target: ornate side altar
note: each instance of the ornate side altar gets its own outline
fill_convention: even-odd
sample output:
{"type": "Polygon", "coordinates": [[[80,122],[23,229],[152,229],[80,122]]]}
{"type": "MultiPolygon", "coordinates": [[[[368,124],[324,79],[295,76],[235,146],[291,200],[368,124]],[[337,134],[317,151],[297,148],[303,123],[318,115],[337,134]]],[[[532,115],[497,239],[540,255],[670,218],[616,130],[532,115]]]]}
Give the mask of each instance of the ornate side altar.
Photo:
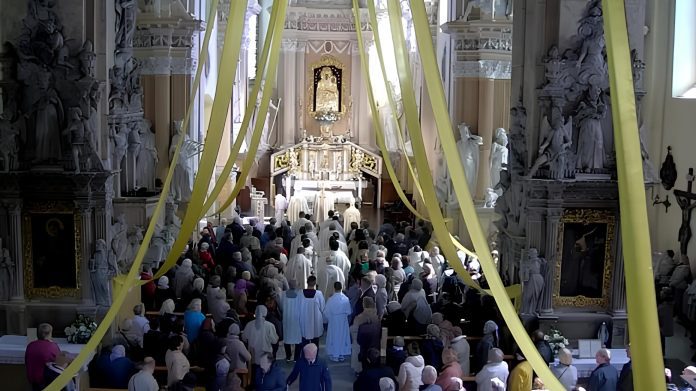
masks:
{"type": "MultiPolygon", "coordinates": [[[[271,157],[271,174],[272,178],[283,175],[284,192],[286,196],[300,194],[310,201],[317,192],[322,189],[333,194],[335,202],[349,202],[352,197],[358,199],[362,199],[362,191],[367,185],[367,181],[364,175],[376,178],[380,177],[382,173],[382,157],[346,140],[343,136],[323,137],[306,136],[299,144],[275,153],[271,157]]],[[[278,191],[272,187],[272,193],[269,198],[273,199],[278,191]]],[[[378,184],[378,197],[381,192],[381,188],[378,184]]]]}

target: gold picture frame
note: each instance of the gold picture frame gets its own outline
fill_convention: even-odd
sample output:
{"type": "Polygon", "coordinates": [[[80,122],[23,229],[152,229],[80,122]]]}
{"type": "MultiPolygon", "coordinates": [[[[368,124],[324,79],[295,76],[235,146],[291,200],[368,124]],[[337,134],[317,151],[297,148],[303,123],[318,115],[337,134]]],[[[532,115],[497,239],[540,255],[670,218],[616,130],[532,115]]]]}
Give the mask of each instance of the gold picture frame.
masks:
{"type": "Polygon", "coordinates": [[[561,219],[558,233],[556,258],[554,272],[554,287],[553,300],[554,306],[581,308],[608,308],[610,298],[613,264],[613,248],[615,233],[615,215],[607,210],[581,209],[570,209],[565,211],[561,219]]]}
{"type": "Polygon", "coordinates": [[[22,222],[23,244],[25,296],[30,299],[37,298],[81,298],[80,267],[82,259],[81,249],[82,231],[82,224],[81,217],[69,202],[48,201],[27,204],[23,212],[22,222]]]}
{"type": "MultiPolygon", "coordinates": [[[[341,71],[341,78],[345,77],[345,65],[334,56],[326,54],[322,56],[320,60],[311,64],[307,69],[306,77],[307,83],[307,90],[308,98],[306,106],[306,112],[312,118],[316,112],[314,109],[315,101],[315,89],[314,74],[316,69],[320,69],[326,66],[334,67],[341,71]]],[[[339,113],[344,117],[349,114],[346,109],[345,103],[348,98],[346,87],[346,81],[342,79],[340,91],[341,95],[340,100],[340,109],[339,113]]]]}

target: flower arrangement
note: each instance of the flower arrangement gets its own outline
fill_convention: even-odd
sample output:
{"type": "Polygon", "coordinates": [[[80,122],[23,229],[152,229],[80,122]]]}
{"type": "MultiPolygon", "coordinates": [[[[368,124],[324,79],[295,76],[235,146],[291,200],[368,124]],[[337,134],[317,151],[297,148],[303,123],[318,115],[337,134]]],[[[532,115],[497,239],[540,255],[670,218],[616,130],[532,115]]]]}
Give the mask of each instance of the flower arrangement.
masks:
{"type": "Polygon", "coordinates": [[[314,116],[314,119],[320,122],[333,123],[337,121],[341,118],[342,114],[340,112],[332,111],[317,111],[314,116]]]}
{"type": "Polygon", "coordinates": [[[569,342],[563,335],[559,330],[552,326],[549,331],[544,338],[549,344],[553,351],[554,355],[558,355],[560,350],[569,346],[569,342]]]}
{"type": "Polygon", "coordinates": [[[64,330],[69,343],[80,344],[87,343],[97,328],[97,323],[89,317],[79,314],[71,325],[64,330]]]}

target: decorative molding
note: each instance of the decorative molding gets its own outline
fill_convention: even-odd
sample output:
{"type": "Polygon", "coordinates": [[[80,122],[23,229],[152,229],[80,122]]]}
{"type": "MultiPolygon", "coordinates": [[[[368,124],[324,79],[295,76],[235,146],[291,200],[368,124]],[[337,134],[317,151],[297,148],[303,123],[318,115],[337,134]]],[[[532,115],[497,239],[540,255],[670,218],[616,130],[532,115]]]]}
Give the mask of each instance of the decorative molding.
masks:
{"type": "Polygon", "coordinates": [[[479,60],[475,61],[455,61],[452,67],[452,75],[455,77],[473,77],[495,79],[511,79],[511,61],[507,60],[479,60]]]}
{"type": "MultiPolygon", "coordinates": [[[[356,30],[351,8],[335,9],[322,9],[298,7],[290,7],[287,16],[285,23],[285,30],[311,31],[328,32],[355,32],[356,30]]],[[[360,9],[360,22],[362,31],[370,31],[366,9],[360,9]]]]}

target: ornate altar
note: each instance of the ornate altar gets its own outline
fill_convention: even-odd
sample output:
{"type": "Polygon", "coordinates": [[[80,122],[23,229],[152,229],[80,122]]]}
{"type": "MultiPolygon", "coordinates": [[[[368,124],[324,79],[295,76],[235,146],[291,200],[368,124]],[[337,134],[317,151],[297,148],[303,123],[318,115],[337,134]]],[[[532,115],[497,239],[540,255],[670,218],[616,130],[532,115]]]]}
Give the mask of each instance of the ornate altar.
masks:
{"type": "MultiPolygon", "coordinates": [[[[284,186],[286,195],[301,194],[310,201],[317,191],[322,189],[333,193],[336,202],[349,202],[350,198],[362,198],[362,190],[368,185],[365,176],[377,178],[381,177],[382,171],[382,157],[348,141],[343,136],[335,136],[326,138],[320,137],[307,136],[298,144],[275,153],[271,157],[271,176],[275,177],[284,174],[284,186]]],[[[272,189],[271,200],[278,191],[272,189]]]]}

